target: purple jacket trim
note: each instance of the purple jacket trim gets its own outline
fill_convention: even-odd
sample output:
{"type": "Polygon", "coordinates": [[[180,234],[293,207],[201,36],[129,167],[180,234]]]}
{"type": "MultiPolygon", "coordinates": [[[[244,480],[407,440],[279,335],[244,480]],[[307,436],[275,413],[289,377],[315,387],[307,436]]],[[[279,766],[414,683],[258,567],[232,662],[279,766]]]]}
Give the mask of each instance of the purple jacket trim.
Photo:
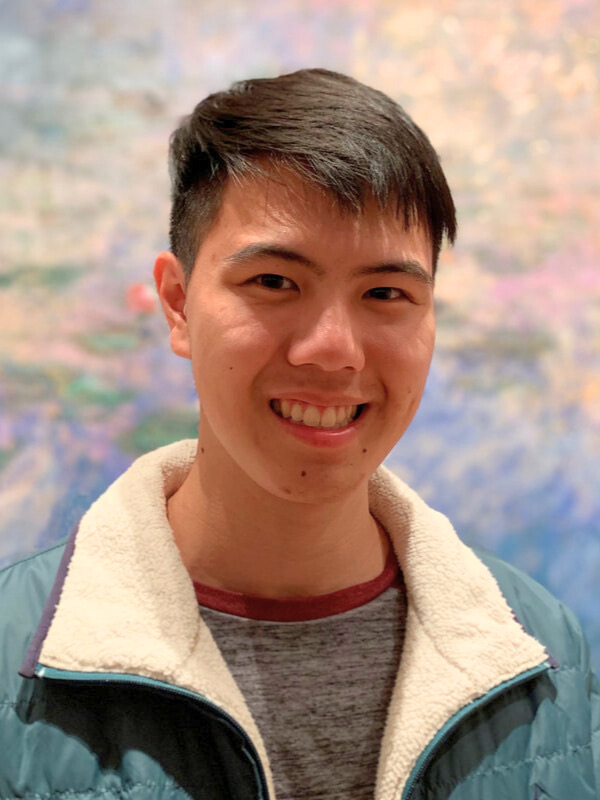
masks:
{"type": "Polygon", "coordinates": [[[26,655],[19,672],[22,677],[29,678],[34,676],[42,646],[53,620],[75,546],[75,540],[78,527],[72,532],[66,544],[53,586],[45,606],[37,629],[32,638],[26,655]]]}
{"type": "Polygon", "coordinates": [[[560,668],[560,664],[552,655],[547,649],[546,652],[548,654],[548,658],[550,665],[552,669],[558,669],[560,668]]]}

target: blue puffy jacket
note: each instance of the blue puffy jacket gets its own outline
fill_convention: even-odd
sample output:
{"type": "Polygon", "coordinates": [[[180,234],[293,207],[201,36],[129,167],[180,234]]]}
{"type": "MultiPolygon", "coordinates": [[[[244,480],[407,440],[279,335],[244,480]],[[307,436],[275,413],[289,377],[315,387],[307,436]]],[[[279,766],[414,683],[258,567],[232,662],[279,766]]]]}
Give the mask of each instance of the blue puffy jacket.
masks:
{"type": "MultiPolygon", "coordinates": [[[[193,458],[195,443],[183,441],[140,458],[89,510],[69,542],[13,565],[0,573],[0,799],[199,798],[206,800],[274,798],[270,766],[261,735],[198,610],[191,581],[179,557],[165,514],[165,498],[180,484],[193,458]]],[[[376,792],[376,800],[543,800],[598,800],[600,783],[600,701],[598,684],[591,671],[585,640],[571,613],[534,582],[497,559],[475,553],[460,542],[446,518],[426,506],[419,497],[384,468],[371,479],[370,510],[388,531],[403,571],[409,602],[404,649],[382,742],[376,792]]]]}

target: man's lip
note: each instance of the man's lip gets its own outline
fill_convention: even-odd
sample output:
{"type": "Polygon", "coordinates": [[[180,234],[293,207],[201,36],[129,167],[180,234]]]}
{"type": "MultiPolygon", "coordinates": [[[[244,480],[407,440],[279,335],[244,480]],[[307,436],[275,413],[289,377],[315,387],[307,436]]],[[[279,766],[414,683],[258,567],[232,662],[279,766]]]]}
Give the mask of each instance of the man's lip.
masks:
{"type": "Polygon", "coordinates": [[[353,440],[363,426],[365,418],[368,412],[368,404],[360,404],[358,416],[348,424],[340,428],[325,428],[296,423],[291,420],[280,415],[271,407],[271,413],[286,430],[301,441],[312,447],[336,448],[344,446],[353,440]]]}
{"type": "Polygon", "coordinates": [[[274,400],[285,400],[291,403],[296,402],[322,408],[333,407],[367,405],[367,400],[354,397],[348,397],[315,395],[304,393],[284,393],[280,395],[272,395],[270,403],[274,400]]]}

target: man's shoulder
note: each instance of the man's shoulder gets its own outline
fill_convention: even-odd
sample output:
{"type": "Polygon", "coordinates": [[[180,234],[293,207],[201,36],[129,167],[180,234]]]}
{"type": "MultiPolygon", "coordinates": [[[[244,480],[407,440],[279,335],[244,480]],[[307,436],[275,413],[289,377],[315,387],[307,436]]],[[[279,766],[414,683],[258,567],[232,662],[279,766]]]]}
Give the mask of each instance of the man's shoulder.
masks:
{"type": "Polygon", "coordinates": [[[586,666],[589,662],[589,649],[581,627],[574,613],[548,590],[528,575],[497,556],[474,548],[477,556],[488,568],[496,580],[503,595],[518,620],[525,629],[545,646],[549,654],[564,668],[572,666],[579,668],[586,666]]]}
{"type": "Polygon", "coordinates": [[[47,549],[26,557],[0,570],[0,670],[2,685],[6,690],[16,675],[25,655],[30,640],[38,625],[53,585],[65,547],[66,541],[61,541],[47,549]]]}
{"type": "MultiPolygon", "coordinates": [[[[0,597],[7,602],[12,598],[20,599],[24,594],[33,600],[35,595],[40,591],[46,596],[53,582],[67,542],[65,538],[43,550],[38,551],[0,569],[0,597]]],[[[3,602],[1,619],[5,617],[9,609],[3,602]]]]}

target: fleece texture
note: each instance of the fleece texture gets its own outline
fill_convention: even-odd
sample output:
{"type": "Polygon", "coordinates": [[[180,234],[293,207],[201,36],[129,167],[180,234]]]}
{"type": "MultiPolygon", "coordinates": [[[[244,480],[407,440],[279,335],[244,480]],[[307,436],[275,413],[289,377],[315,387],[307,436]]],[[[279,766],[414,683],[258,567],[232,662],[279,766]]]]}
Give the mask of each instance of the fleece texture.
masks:
{"type": "MultiPolygon", "coordinates": [[[[62,670],[137,674],[176,685],[203,695],[236,719],[250,736],[264,765],[270,796],[275,797],[271,772],[261,735],[207,625],[201,618],[191,580],[181,560],[166,515],[166,500],[181,484],[195,457],[196,440],[185,440],[142,456],[94,503],[82,519],[58,605],[40,653],[40,664],[62,670]]],[[[398,798],[419,756],[446,721],[466,705],[502,683],[548,660],[543,646],[525,632],[512,613],[491,573],[459,539],[446,517],[428,507],[417,494],[382,466],[371,479],[369,494],[371,512],[388,532],[405,579],[408,599],[405,640],[400,669],[392,697],[379,762],[375,800],[398,798]]]]}

